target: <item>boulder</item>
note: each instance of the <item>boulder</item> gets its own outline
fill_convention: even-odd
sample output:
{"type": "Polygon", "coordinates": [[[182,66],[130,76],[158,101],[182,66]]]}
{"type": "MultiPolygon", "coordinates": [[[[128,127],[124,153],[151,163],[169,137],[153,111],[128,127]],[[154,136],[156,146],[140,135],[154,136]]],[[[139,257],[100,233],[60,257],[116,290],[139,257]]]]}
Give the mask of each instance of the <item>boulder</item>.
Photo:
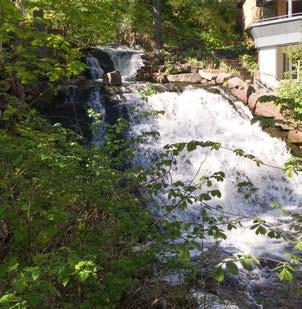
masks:
{"type": "Polygon", "coordinates": [[[199,70],[199,73],[202,78],[210,81],[212,80],[216,80],[216,77],[217,79],[219,73],[223,73],[220,71],[210,70],[206,70],[203,69],[199,70]]]}
{"type": "Polygon", "coordinates": [[[169,82],[168,79],[168,78],[167,74],[163,73],[155,73],[154,76],[154,80],[159,83],[164,84],[169,82]]]}
{"type": "Polygon", "coordinates": [[[145,72],[142,77],[143,82],[144,81],[151,82],[153,81],[152,74],[148,72],[145,72]]]}
{"type": "Polygon", "coordinates": [[[302,144],[302,132],[300,131],[294,130],[296,131],[289,131],[288,134],[288,139],[290,143],[297,144],[302,144]]]}
{"type": "Polygon", "coordinates": [[[117,71],[114,71],[107,73],[108,81],[110,86],[120,86],[122,85],[122,81],[120,72],[116,70],[117,71]]]}
{"type": "Polygon", "coordinates": [[[284,121],[284,118],[280,110],[280,107],[276,105],[272,102],[267,102],[261,103],[263,102],[258,102],[257,104],[256,102],[255,114],[258,116],[273,118],[277,119],[275,120],[280,120],[284,121]]]}
{"type": "Polygon", "coordinates": [[[229,89],[238,88],[242,88],[240,87],[245,86],[246,83],[238,77],[232,77],[234,78],[229,79],[227,85],[227,86],[229,89]]]}
{"type": "Polygon", "coordinates": [[[198,83],[201,81],[201,77],[200,74],[196,73],[183,73],[185,74],[168,75],[167,77],[169,82],[190,83],[198,83]]]}
{"type": "Polygon", "coordinates": [[[181,65],[176,65],[176,69],[177,69],[179,73],[191,73],[191,65],[187,64],[179,64],[181,65]]]}
{"type": "Polygon", "coordinates": [[[191,65],[191,73],[198,73],[199,71],[199,67],[195,65],[191,65]]]}
{"type": "Polygon", "coordinates": [[[228,80],[227,86],[232,94],[246,104],[248,103],[249,96],[255,91],[253,87],[239,78],[237,77],[235,77],[228,80]]]}
{"type": "Polygon", "coordinates": [[[209,85],[209,81],[205,79],[201,79],[200,83],[205,86],[208,86],[209,85]]]}
{"type": "Polygon", "coordinates": [[[248,105],[251,110],[254,111],[256,107],[256,105],[261,97],[268,95],[272,95],[266,92],[260,91],[259,92],[255,92],[250,95],[248,99],[248,105]]]}
{"type": "Polygon", "coordinates": [[[223,84],[233,76],[231,73],[229,73],[221,72],[223,73],[219,73],[216,79],[216,83],[219,84],[223,84]]]}
{"type": "Polygon", "coordinates": [[[230,92],[236,97],[244,103],[246,104],[248,103],[248,99],[250,95],[254,90],[253,87],[252,87],[248,85],[248,86],[243,87],[238,89],[236,88],[230,89],[230,92]]]}

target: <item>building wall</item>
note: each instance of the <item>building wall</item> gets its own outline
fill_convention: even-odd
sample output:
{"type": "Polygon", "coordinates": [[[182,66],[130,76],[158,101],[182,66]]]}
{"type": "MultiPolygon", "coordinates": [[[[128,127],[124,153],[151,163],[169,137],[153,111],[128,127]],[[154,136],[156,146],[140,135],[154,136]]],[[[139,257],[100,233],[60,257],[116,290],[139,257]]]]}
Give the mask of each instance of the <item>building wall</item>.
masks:
{"type": "Polygon", "coordinates": [[[243,25],[244,29],[247,29],[250,24],[260,19],[262,15],[262,11],[261,8],[256,6],[256,0],[245,0],[242,7],[242,11],[243,25]]]}
{"type": "Polygon", "coordinates": [[[277,16],[282,16],[287,14],[286,9],[286,0],[275,0],[273,1],[268,5],[261,7],[257,6],[257,0],[245,0],[242,5],[242,15],[244,31],[248,28],[251,23],[256,22],[261,19],[264,18],[272,17],[277,16]]]}
{"type": "Polygon", "coordinates": [[[277,8],[278,16],[283,16],[287,14],[286,9],[286,0],[278,0],[277,3],[277,8]]]}
{"type": "Polygon", "coordinates": [[[278,86],[278,76],[280,73],[279,69],[280,71],[281,66],[278,62],[280,56],[278,52],[278,48],[277,47],[273,47],[271,48],[267,48],[259,50],[259,64],[260,78],[261,82],[270,87],[274,87],[278,86]]]}

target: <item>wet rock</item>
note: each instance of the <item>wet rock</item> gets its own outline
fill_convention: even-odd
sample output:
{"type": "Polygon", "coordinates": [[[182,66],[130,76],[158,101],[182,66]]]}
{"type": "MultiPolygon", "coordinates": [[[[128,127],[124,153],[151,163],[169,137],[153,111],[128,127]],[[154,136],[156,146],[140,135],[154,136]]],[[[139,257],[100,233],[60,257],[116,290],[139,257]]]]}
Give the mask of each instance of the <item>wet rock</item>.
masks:
{"type": "Polygon", "coordinates": [[[288,134],[288,139],[290,143],[297,144],[302,144],[302,132],[300,131],[294,130],[296,131],[289,131],[288,134]]]}
{"type": "Polygon", "coordinates": [[[277,120],[282,120],[283,122],[284,118],[282,114],[281,115],[280,107],[279,107],[272,102],[267,102],[261,103],[263,102],[259,102],[256,104],[255,113],[258,117],[259,116],[270,118],[274,118],[277,120]]]}
{"type": "Polygon", "coordinates": [[[188,83],[199,83],[201,80],[201,78],[200,74],[196,73],[183,73],[185,74],[168,75],[167,77],[169,82],[173,82],[188,83]]]}
{"type": "Polygon", "coordinates": [[[200,307],[201,308],[230,309],[239,309],[239,307],[234,304],[230,301],[228,300],[224,300],[217,296],[217,295],[209,293],[204,294],[204,292],[195,291],[193,294],[195,296],[200,307]]]}
{"type": "Polygon", "coordinates": [[[216,79],[216,83],[219,84],[223,84],[233,76],[231,73],[227,73],[223,72],[224,73],[219,73],[216,79]]]}
{"type": "Polygon", "coordinates": [[[91,55],[97,59],[101,67],[105,72],[106,73],[114,71],[114,64],[112,60],[107,52],[101,50],[101,49],[96,48],[94,49],[88,49],[86,52],[86,54],[90,54],[91,55]]]}
{"type": "Polygon", "coordinates": [[[108,82],[111,87],[112,86],[120,86],[122,85],[122,81],[120,72],[116,70],[108,73],[107,72],[108,82]]]}

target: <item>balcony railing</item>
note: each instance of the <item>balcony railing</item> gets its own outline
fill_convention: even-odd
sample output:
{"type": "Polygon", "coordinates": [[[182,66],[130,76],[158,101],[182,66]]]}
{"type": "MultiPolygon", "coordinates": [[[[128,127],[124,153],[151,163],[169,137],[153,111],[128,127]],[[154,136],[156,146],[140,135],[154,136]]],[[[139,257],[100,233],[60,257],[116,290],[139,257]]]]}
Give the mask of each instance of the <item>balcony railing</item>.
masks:
{"type": "Polygon", "coordinates": [[[302,11],[301,13],[297,13],[290,15],[284,15],[261,19],[254,24],[259,23],[263,23],[273,21],[287,19],[289,19],[297,17],[302,16],[302,11]]]}
{"type": "Polygon", "coordinates": [[[254,23],[250,27],[250,29],[255,41],[255,48],[265,48],[293,44],[297,44],[302,42],[302,36],[301,32],[302,22],[302,13],[299,13],[288,16],[287,15],[264,19],[254,23]]]}

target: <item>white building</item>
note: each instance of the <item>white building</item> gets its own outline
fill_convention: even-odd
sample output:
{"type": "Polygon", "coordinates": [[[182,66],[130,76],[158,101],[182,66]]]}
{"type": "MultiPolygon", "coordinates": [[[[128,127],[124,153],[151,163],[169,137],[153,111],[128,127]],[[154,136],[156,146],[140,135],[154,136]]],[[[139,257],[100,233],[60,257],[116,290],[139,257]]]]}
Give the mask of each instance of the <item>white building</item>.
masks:
{"type": "Polygon", "coordinates": [[[267,12],[274,17],[263,18],[253,22],[248,26],[252,34],[255,41],[255,46],[258,50],[259,68],[259,78],[262,83],[269,87],[273,88],[279,85],[279,81],[283,79],[285,73],[291,70],[291,65],[284,52],[285,47],[298,44],[302,42],[302,0],[247,0],[244,2],[256,2],[256,6],[260,6],[265,7],[267,12]]]}

